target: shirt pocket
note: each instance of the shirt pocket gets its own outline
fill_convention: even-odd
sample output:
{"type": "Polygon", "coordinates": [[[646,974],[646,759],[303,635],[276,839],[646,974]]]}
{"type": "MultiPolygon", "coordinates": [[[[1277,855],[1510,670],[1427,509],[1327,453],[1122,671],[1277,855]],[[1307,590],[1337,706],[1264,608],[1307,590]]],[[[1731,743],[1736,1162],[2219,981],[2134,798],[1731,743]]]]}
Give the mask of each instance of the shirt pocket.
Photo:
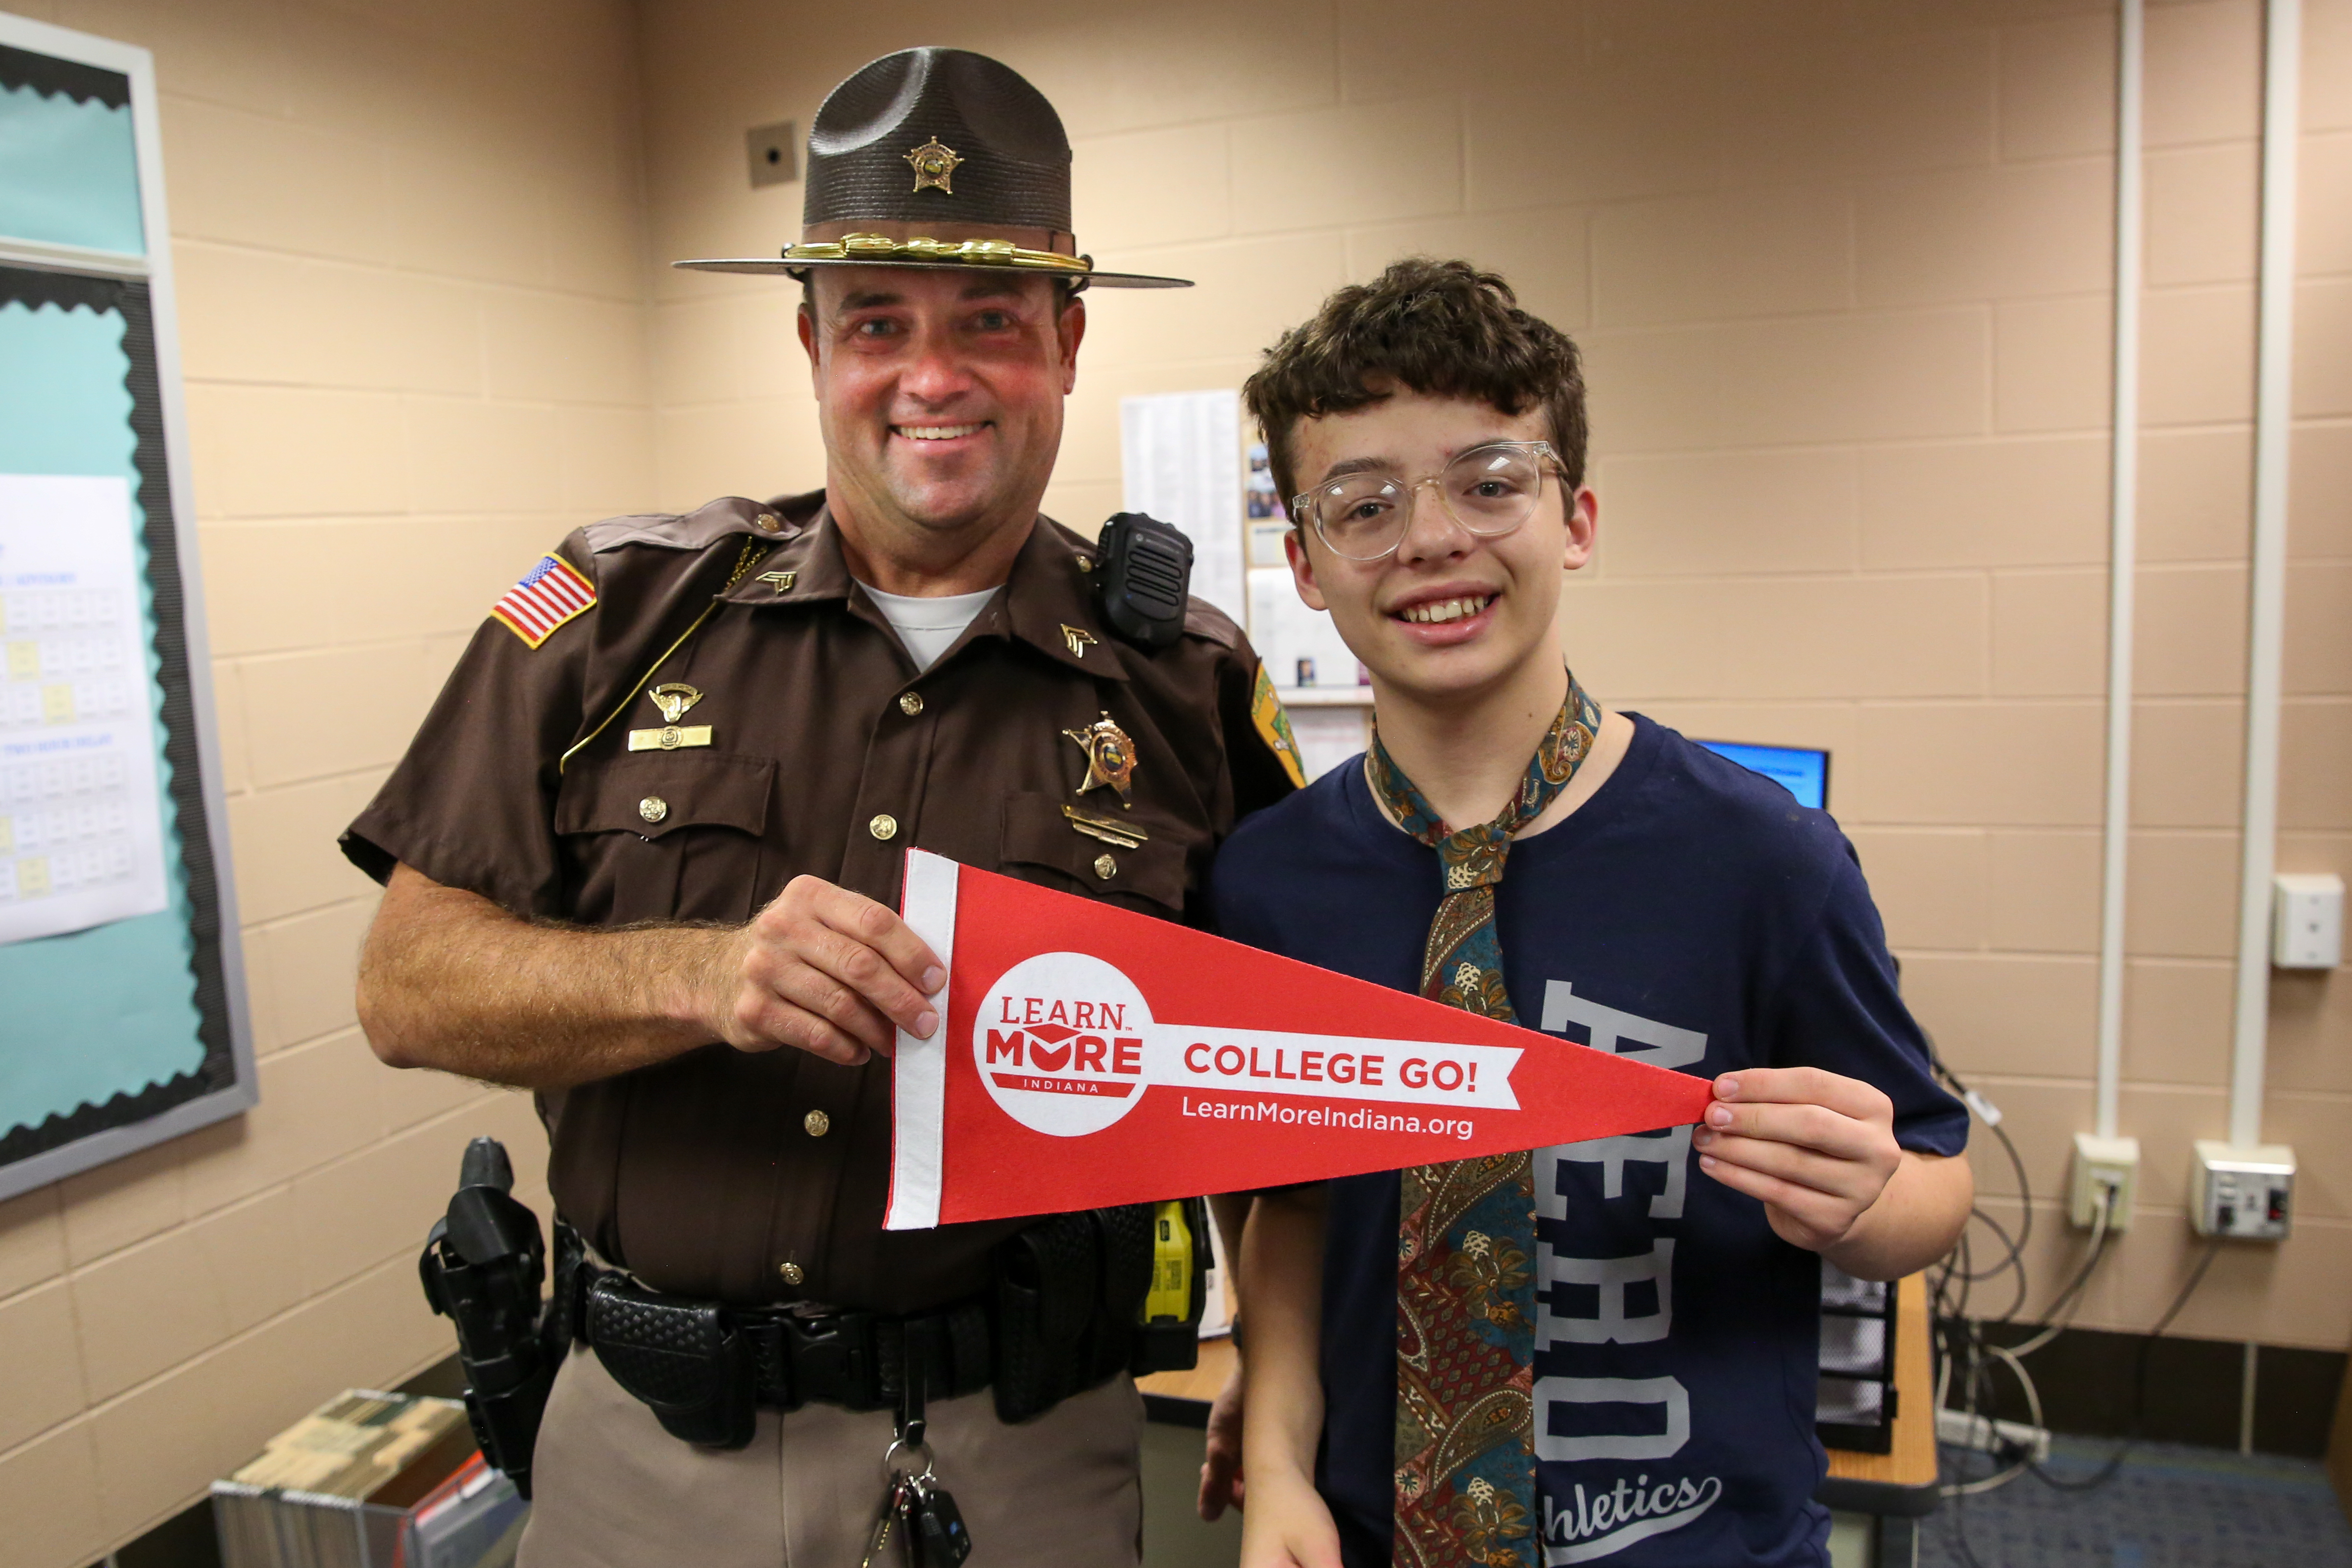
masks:
{"type": "Polygon", "coordinates": [[[1003,798],[1001,859],[1010,872],[1039,884],[1101,899],[1150,914],[1181,917],[1185,908],[1191,852],[1205,837],[1159,816],[1080,807],[1088,816],[1116,821],[1149,836],[1131,849],[1078,831],[1056,795],[1014,792],[1003,798]]]}
{"type": "Polygon", "coordinates": [[[662,752],[618,757],[583,765],[567,773],[557,796],[554,821],[580,883],[575,905],[586,918],[617,921],[661,920],[744,921],[776,890],[764,887],[763,847],[774,798],[776,763],[772,759],[721,752],[662,752]]]}

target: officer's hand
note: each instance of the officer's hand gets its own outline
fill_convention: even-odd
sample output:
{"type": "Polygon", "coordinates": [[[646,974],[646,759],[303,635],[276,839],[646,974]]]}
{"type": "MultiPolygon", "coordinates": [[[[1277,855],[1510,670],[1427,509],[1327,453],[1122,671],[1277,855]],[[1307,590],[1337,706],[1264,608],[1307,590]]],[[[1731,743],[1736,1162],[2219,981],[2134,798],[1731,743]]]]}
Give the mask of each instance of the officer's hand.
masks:
{"type": "Polygon", "coordinates": [[[1811,1068],[1745,1069],[1717,1078],[1705,1121],[1693,1135],[1702,1168],[1718,1182],[1763,1201],[1771,1227],[1786,1241],[1817,1253],[1842,1241],[1884,1191],[1903,1159],[1892,1130],[1893,1106],[1888,1095],[1868,1083],[1811,1068]]]}
{"type": "Polygon", "coordinates": [[[787,1045],[847,1066],[864,1062],[873,1051],[890,1054],[898,1027],[927,1039],[940,1022],[929,997],[944,984],[945,971],[929,947],[891,910],[864,896],[811,876],[800,876],[741,930],[730,932],[714,965],[711,1017],[719,1038],[740,1050],[758,1053],[787,1045]]]}
{"type": "Polygon", "coordinates": [[[1244,1378],[1238,1355],[1230,1375],[1210,1406],[1196,1512],[1204,1522],[1215,1522],[1230,1506],[1240,1510],[1245,1503],[1242,1467],[1244,1378]]]}

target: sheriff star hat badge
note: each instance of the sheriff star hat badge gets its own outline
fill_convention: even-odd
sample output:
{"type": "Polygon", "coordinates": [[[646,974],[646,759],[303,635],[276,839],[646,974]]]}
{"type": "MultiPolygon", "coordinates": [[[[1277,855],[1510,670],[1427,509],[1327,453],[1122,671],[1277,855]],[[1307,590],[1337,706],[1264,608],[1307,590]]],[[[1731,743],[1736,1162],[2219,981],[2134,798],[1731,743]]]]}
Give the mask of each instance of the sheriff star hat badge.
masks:
{"type": "Polygon", "coordinates": [[[1058,114],[1036,89],[1006,65],[971,51],[928,47],[900,51],[870,62],[833,89],[812,123],[807,152],[802,236],[775,257],[681,260],[673,266],[707,271],[800,275],[831,265],[1023,271],[1061,277],[1080,287],[1189,288],[1189,279],[1101,270],[1077,248],[1071,221],[1071,150],[1058,114]]]}
{"type": "Polygon", "coordinates": [[[915,178],[913,191],[918,194],[927,189],[936,189],[946,195],[952,195],[951,182],[954,170],[963,160],[952,149],[944,146],[935,138],[903,155],[914,171],[915,178]]]}

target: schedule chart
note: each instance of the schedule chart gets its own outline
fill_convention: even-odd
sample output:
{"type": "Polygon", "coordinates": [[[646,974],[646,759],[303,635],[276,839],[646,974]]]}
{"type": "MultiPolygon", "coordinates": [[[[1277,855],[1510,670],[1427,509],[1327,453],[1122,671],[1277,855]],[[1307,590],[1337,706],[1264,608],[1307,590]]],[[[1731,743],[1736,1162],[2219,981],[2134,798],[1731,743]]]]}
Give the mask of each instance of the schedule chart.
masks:
{"type": "Polygon", "coordinates": [[[54,935],[164,909],[166,887],[158,786],[154,700],[138,600],[128,484],[108,477],[0,475],[0,655],[5,655],[5,679],[0,679],[0,943],[54,935]]]}

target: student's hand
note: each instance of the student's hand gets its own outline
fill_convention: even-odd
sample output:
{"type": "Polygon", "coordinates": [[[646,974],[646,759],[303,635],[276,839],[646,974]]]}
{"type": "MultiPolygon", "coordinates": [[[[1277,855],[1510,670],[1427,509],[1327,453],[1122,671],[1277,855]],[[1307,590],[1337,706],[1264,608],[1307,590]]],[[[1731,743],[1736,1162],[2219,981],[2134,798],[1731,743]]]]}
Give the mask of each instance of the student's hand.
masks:
{"type": "Polygon", "coordinates": [[[706,1008],[717,1037],[739,1050],[756,1053],[790,1046],[844,1065],[860,1065],[873,1053],[891,1055],[898,1028],[927,1039],[939,1026],[939,1016],[928,998],[946,979],[935,955],[895,911],[871,899],[805,874],[794,879],[742,929],[718,933],[706,1008]]]}
{"type": "Polygon", "coordinates": [[[1244,1508],[1244,1489],[1242,1465],[1243,1441],[1244,1379],[1238,1354],[1230,1375],[1210,1407],[1197,1507],[1198,1516],[1205,1522],[1215,1522],[1229,1507],[1238,1510],[1244,1508]]]}
{"type": "Polygon", "coordinates": [[[1342,1568],[1339,1539],[1329,1510],[1307,1477],[1287,1465],[1259,1477],[1251,1487],[1251,1505],[1244,1512],[1239,1568],[1342,1568]]]}
{"type": "Polygon", "coordinates": [[[1820,1253],[1843,1241],[1884,1192],[1903,1159],[1892,1130],[1893,1106],[1888,1095],[1868,1083],[1811,1068],[1743,1069],[1714,1080],[1714,1099],[1694,1137],[1702,1169],[1723,1184],[1763,1201],[1773,1231],[1795,1246],[1820,1253]]]}

